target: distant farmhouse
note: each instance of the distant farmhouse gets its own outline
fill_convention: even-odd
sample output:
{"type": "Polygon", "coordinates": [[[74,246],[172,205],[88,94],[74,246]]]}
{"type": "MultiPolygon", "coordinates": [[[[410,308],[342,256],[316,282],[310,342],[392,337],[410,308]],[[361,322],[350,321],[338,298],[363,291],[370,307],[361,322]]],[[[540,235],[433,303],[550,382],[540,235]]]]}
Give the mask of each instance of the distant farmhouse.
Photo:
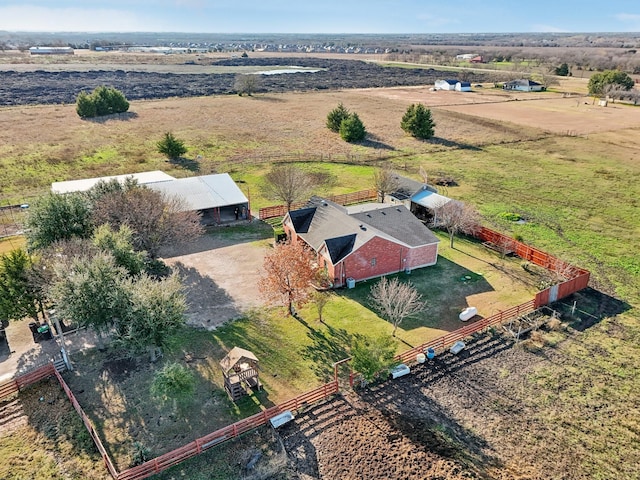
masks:
{"type": "Polygon", "coordinates": [[[31,55],[73,55],[75,50],[71,47],[46,47],[39,46],[35,47],[28,48],[31,55]]]}
{"type": "Polygon", "coordinates": [[[526,79],[518,79],[512,81],[506,82],[502,85],[504,90],[509,90],[529,92],[543,91],[545,88],[543,85],[534,81],[526,79]]]}
{"type": "Polygon", "coordinates": [[[205,225],[225,223],[246,218],[250,219],[250,208],[249,201],[237,185],[227,173],[192,177],[177,179],[161,171],[152,171],[132,174],[66,181],[53,183],[51,189],[53,193],[64,193],[88,191],[99,182],[115,180],[123,184],[127,178],[133,178],[139,184],[171,196],[175,196],[183,200],[185,211],[199,211],[202,216],[202,221],[205,225]]]}
{"type": "Polygon", "coordinates": [[[302,241],[315,252],[319,266],[324,269],[336,288],[346,285],[351,287],[355,282],[436,264],[438,251],[438,238],[404,206],[374,203],[345,207],[315,196],[310,202],[309,207],[289,212],[283,220],[283,226],[289,240],[293,242],[302,241]]]}

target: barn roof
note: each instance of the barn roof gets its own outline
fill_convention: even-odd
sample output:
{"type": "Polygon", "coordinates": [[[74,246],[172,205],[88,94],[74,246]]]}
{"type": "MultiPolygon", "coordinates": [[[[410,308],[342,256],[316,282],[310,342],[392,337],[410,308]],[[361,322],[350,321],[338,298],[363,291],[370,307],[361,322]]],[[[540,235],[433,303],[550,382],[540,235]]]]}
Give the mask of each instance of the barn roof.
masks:
{"type": "Polygon", "coordinates": [[[243,359],[252,361],[257,362],[258,360],[253,353],[245,349],[239,347],[235,347],[220,361],[220,365],[225,372],[229,371],[231,369],[243,359]]]}
{"type": "Polygon", "coordinates": [[[102,181],[110,181],[114,179],[122,183],[128,178],[132,177],[141,185],[149,185],[154,183],[165,182],[175,180],[175,178],[161,171],[144,172],[120,175],[99,177],[58,182],[51,183],[51,192],[63,194],[61,193],[81,192],[89,190],[98,183],[102,181]]]}
{"type": "Polygon", "coordinates": [[[518,79],[507,82],[505,82],[505,85],[524,86],[540,86],[541,84],[537,82],[527,79],[518,79]]]}
{"type": "Polygon", "coordinates": [[[169,195],[174,195],[184,199],[187,210],[202,210],[248,203],[248,200],[227,172],[222,174],[216,174],[178,179],[172,181],[148,185],[152,189],[163,192],[169,195]]]}

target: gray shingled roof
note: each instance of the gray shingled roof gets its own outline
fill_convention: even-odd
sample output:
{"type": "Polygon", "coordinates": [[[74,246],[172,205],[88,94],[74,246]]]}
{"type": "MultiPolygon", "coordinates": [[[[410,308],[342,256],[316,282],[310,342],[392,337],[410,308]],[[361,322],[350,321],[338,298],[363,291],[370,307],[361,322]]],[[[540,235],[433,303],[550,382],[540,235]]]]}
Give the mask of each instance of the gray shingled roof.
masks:
{"type": "Polygon", "coordinates": [[[421,246],[440,242],[436,236],[404,206],[390,206],[386,204],[368,204],[346,208],[321,199],[313,199],[311,203],[317,206],[289,212],[289,217],[297,234],[317,252],[324,244],[334,264],[342,259],[376,236],[412,247],[421,246]]]}
{"type": "Polygon", "coordinates": [[[398,186],[395,191],[391,195],[400,200],[405,200],[424,188],[425,184],[421,182],[396,174],[395,173],[394,178],[398,186]]]}
{"type": "Polygon", "coordinates": [[[352,214],[351,216],[372,227],[401,242],[413,247],[429,244],[438,243],[438,238],[419,220],[404,206],[391,206],[365,212],[352,214]]]}

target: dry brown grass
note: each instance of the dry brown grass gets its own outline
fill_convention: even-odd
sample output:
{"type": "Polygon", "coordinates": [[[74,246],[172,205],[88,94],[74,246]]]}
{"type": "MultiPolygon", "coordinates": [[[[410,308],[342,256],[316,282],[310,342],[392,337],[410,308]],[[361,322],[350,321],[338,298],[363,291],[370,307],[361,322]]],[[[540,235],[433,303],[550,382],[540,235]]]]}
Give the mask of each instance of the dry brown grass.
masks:
{"type": "Polygon", "coordinates": [[[132,102],[130,115],[94,121],[80,120],[73,105],[14,107],[0,109],[0,121],[12,128],[0,130],[0,163],[2,167],[2,200],[28,197],[45,191],[51,182],[79,178],[161,169],[177,176],[190,175],[182,167],[168,164],[156,150],[155,144],[164,132],[171,131],[189,146],[188,158],[202,157],[199,167],[201,174],[227,168],[224,164],[229,159],[258,156],[337,154],[370,154],[425,153],[520,139],[538,135],[534,130],[525,135],[520,129],[501,125],[496,121],[479,122],[473,117],[434,109],[434,117],[437,123],[436,135],[446,141],[422,142],[404,134],[400,127],[400,119],[408,106],[429,91],[425,90],[387,89],[389,97],[366,90],[259,95],[252,97],[223,96],[132,102]],[[340,102],[360,115],[369,133],[368,141],[360,145],[350,145],[325,128],[326,114],[340,102]]]}

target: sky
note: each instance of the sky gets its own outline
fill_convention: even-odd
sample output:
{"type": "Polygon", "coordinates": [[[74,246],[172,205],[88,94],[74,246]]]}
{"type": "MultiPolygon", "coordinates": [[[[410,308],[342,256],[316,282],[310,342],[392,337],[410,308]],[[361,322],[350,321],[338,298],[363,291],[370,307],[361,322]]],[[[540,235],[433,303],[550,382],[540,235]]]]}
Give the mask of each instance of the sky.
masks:
{"type": "Polygon", "coordinates": [[[16,31],[105,32],[192,32],[215,33],[405,33],[556,32],[640,32],[640,0],[610,0],[604,3],[593,0],[536,0],[530,1],[498,0],[457,0],[451,1],[413,0],[150,0],[0,0],[0,30],[16,31]]]}

